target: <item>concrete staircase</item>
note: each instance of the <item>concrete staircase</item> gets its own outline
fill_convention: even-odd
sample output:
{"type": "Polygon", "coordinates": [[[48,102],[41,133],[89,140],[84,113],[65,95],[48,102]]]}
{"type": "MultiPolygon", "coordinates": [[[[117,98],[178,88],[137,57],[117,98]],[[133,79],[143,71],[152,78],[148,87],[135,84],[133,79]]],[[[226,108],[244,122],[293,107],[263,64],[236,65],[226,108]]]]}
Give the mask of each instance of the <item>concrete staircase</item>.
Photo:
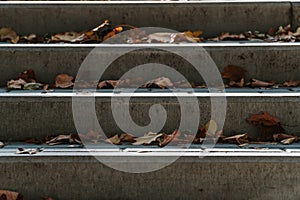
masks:
{"type": "MultiPolygon", "coordinates": [[[[8,142],[6,146],[0,150],[0,189],[18,190],[28,199],[37,199],[44,196],[51,196],[55,199],[293,199],[299,199],[300,193],[300,159],[300,144],[286,145],[251,145],[246,148],[241,148],[236,145],[217,145],[212,150],[200,145],[192,145],[189,150],[171,146],[162,150],[157,147],[134,147],[127,145],[115,148],[107,145],[84,148],[77,146],[60,145],[56,146],[39,145],[44,151],[34,155],[25,155],[15,154],[18,147],[33,148],[38,146],[19,142],[29,138],[42,138],[49,135],[75,133],[76,129],[73,119],[71,98],[75,95],[72,90],[56,90],[50,93],[39,91],[8,91],[3,87],[0,91],[0,140],[8,142]],[[100,162],[101,160],[110,165],[119,164],[125,160],[145,168],[166,163],[180,156],[177,161],[157,171],[136,174],[117,171],[100,162]],[[207,151],[211,152],[205,157],[198,157],[207,151]]],[[[72,2],[4,2],[0,3],[0,27],[10,26],[23,35],[34,33],[40,34],[87,30],[96,26],[105,19],[109,19],[115,24],[130,24],[140,27],[162,27],[180,31],[200,29],[205,31],[203,37],[213,37],[222,32],[242,32],[250,30],[268,31],[269,27],[291,24],[294,28],[300,26],[300,1],[232,1],[162,2],[158,1],[134,2],[117,1],[93,2],[82,1],[72,2]]],[[[248,70],[247,78],[253,77],[263,80],[273,80],[279,83],[290,80],[300,80],[298,55],[300,51],[300,43],[237,42],[204,43],[187,45],[176,45],[176,48],[203,48],[208,52],[220,71],[229,64],[241,66],[248,70]]],[[[84,59],[94,47],[102,48],[109,54],[114,52],[110,45],[100,44],[12,44],[2,43],[0,47],[0,85],[5,86],[7,81],[21,72],[30,68],[36,72],[38,80],[52,83],[58,73],[67,73],[75,77],[84,59]]],[[[299,88],[266,90],[246,88],[240,89],[226,89],[227,111],[224,129],[226,135],[246,132],[253,136],[258,134],[245,120],[248,116],[265,110],[280,119],[287,132],[300,135],[300,119],[299,88]]],[[[168,113],[168,119],[164,127],[164,131],[171,131],[178,126],[180,119],[180,106],[172,94],[165,91],[141,91],[132,99],[131,115],[137,124],[147,125],[149,122],[148,111],[151,105],[158,103],[162,104],[168,113]]],[[[174,67],[192,81],[203,80],[182,60],[176,60],[173,55],[165,52],[157,55],[150,50],[133,53],[131,59],[122,58],[113,63],[101,79],[115,79],[134,66],[142,63],[159,62],[174,67]]],[[[104,130],[111,133],[121,132],[116,124],[110,111],[110,99],[114,94],[111,90],[95,94],[95,105],[99,120],[104,130]]],[[[201,112],[201,124],[207,122],[211,116],[210,98],[217,94],[209,94],[208,89],[197,89],[195,94],[198,99],[201,112]]],[[[175,45],[161,45],[165,48],[171,48],[175,45]]],[[[121,48],[121,44],[113,47],[121,48]]],[[[127,45],[133,48],[137,45],[127,45]]]]}

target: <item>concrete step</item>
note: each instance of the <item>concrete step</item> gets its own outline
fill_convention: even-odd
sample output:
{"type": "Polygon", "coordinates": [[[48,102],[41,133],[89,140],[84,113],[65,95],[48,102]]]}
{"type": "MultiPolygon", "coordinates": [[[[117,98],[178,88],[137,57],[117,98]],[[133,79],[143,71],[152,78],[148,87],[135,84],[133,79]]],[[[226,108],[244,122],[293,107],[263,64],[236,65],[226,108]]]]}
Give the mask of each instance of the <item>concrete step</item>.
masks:
{"type": "MultiPolygon", "coordinates": [[[[72,112],[72,97],[78,97],[78,94],[70,92],[60,92],[42,93],[38,91],[32,92],[20,91],[0,92],[0,114],[1,118],[0,131],[0,136],[1,140],[19,141],[30,138],[41,138],[50,135],[63,134],[67,134],[76,132],[72,112]]],[[[280,119],[283,126],[290,133],[299,135],[299,126],[300,122],[298,116],[300,112],[299,101],[300,92],[287,90],[276,93],[276,90],[264,92],[257,92],[250,89],[244,91],[224,93],[227,100],[227,113],[224,128],[225,134],[244,133],[246,132],[253,136],[257,136],[257,130],[250,125],[245,121],[251,114],[255,114],[262,111],[266,111],[280,119]]],[[[150,107],[155,104],[159,104],[163,105],[167,112],[168,116],[166,123],[163,127],[164,131],[171,132],[177,127],[180,122],[180,105],[173,93],[163,92],[140,92],[133,95],[131,99],[129,108],[131,116],[136,123],[142,126],[146,126],[150,121],[148,114],[150,107]]],[[[91,115],[86,106],[90,105],[90,101],[95,98],[96,111],[98,119],[104,131],[109,135],[122,132],[116,123],[112,115],[111,108],[111,98],[113,97],[119,101],[114,104],[119,106],[128,104],[123,102],[124,97],[129,97],[126,93],[116,94],[108,92],[100,92],[89,95],[84,95],[81,97],[87,99],[79,106],[82,111],[82,119],[89,119],[91,115]]],[[[213,97],[217,101],[217,93],[200,92],[193,94],[198,97],[201,122],[203,126],[211,117],[211,100],[213,97]]],[[[91,120],[84,123],[82,131],[87,131],[95,128],[95,121],[91,120]]],[[[182,92],[182,98],[189,98],[190,94],[182,92]]],[[[195,110],[190,111],[192,117],[193,112],[198,112],[195,110]]],[[[123,117],[128,118],[128,116],[122,115],[123,117]]],[[[189,123],[193,123],[192,119],[189,123]]]]}
{"type": "Polygon", "coordinates": [[[61,44],[21,45],[0,45],[0,74],[0,85],[5,86],[8,80],[15,78],[19,73],[32,68],[36,73],[38,80],[48,83],[53,83],[57,74],[62,73],[66,73],[75,77],[81,64],[89,53],[95,48],[102,48],[101,56],[114,55],[115,49],[126,48],[132,49],[141,48],[141,50],[132,52],[121,57],[112,63],[101,78],[101,80],[110,79],[119,79],[125,72],[134,67],[141,64],[158,62],[172,67],[184,75],[189,81],[199,83],[203,82],[202,78],[185,59],[171,53],[160,51],[161,48],[173,50],[177,50],[184,49],[188,52],[197,49],[203,50],[204,55],[206,51],[218,68],[220,72],[228,65],[235,65],[240,66],[247,70],[246,79],[253,78],[269,81],[273,80],[279,83],[291,80],[300,80],[298,53],[300,48],[299,44],[283,43],[272,44],[258,43],[213,43],[194,45],[193,44],[187,45],[152,45],[150,49],[148,45],[107,45],[61,44]]]}
{"type": "MultiPolygon", "coordinates": [[[[200,159],[201,149],[196,149],[192,152],[188,152],[172,164],[159,171],[133,174],[116,171],[99,162],[88,149],[84,149],[61,147],[45,147],[45,151],[32,155],[23,155],[15,154],[16,147],[32,148],[32,145],[20,144],[12,144],[0,150],[0,174],[1,178],[0,187],[18,191],[22,193],[26,199],[38,199],[44,196],[50,196],[57,200],[72,199],[189,199],[265,199],[296,199],[299,195],[299,152],[290,152],[286,150],[278,149],[245,150],[236,148],[222,150],[222,144],[205,157],[200,159]]],[[[110,163],[119,163],[121,159],[134,157],[138,160],[145,158],[150,161],[151,157],[146,153],[123,152],[119,151],[114,155],[108,154],[112,158],[110,163]]],[[[151,153],[155,158],[160,157],[159,161],[151,163],[153,165],[168,161],[172,156],[172,154],[156,156],[164,152],[151,153]]],[[[107,152],[100,149],[96,153],[99,158],[104,158],[107,152]]],[[[139,163],[132,163],[137,166],[144,166],[139,163]]],[[[173,151],[173,156],[177,153],[173,151]]]]}
{"type": "Polygon", "coordinates": [[[70,31],[77,31],[88,30],[97,26],[105,19],[110,19],[114,25],[121,24],[130,24],[139,27],[160,27],[172,29],[180,31],[191,30],[204,30],[204,36],[209,37],[215,36],[222,32],[242,32],[250,30],[257,30],[266,32],[271,27],[276,28],[281,25],[291,24],[296,26],[298,23],[298,4],[291,1],[256,1],[188,1],[184,2],[180,1],[138,1],[124,2],[106,1],[92,2],[84,1],[71,2],[65,1],[55,2],[0,2],[0,27],[7,26],[11,27],[19,33],[24,35],[34,33],[42,35],[70,31]]]}

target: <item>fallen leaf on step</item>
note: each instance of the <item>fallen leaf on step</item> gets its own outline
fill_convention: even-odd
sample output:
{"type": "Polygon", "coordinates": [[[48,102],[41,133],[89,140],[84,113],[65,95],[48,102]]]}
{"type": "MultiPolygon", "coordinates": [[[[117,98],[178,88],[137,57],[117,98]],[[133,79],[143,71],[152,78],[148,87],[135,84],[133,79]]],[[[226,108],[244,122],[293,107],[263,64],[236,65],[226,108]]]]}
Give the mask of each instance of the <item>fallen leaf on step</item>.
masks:
{"type": "Polygon", "coordinates": [[[297,87],[300,83],[300,81],[292,80],[293,81],[288,81],[283,83],[283,86],[286,87],[297,87]]]}
{"type": "Polygon", "coordinates": [[[228,65],[228,66],[224,68],[221,74],[222,74],[222,78],[227,79],[230,81],[239,82],[242,80],[240,79],[245,79],[246,73],[247,71],[244,69],[238,66],[230,65],[228,65]]]}
{"type": "Polygon", "coordinates": [[[226,33],[222,33],[220,36],[210,39],[210,40],[215,41],[219,41],[234,40],[247,40],[247,39],[244,34],[231,34],[227,32],[226,33]]]}
{"type": "Polygon", "coordinates": [[[273,81],[271,82],[262,81],[257,79],[252,79],[254,78],[250,79],[250,86],[253,87],[270,87],[274,85],[275,83],[273,81]]]}
{"type": "Polygon", "coordinates": [[[18,148],[18,152],[17,150],[16,154],[35,154],[39,152],[43,151],[43,148],[39,148],[31,149],[18,148]]]}
{"type": "Polygon", "coordinates": [[[121,141],[118,135],[116,135],[114,136],[109,138],[105,140],[107,142],[111,144],[113,144],[117,145],[121,143],[121,141]]]}
{"type": "Polygon", "coordinates": [[[84,40],[85,40],[85,34],[80,33],[76,32],[64,32],[66,33],[56,34],[51,36],[51,42],[69,42],[73,43],[80,42],[84,40]]]}
{"type": "Polygon", "coordinates": [[[0,141],[0,148],[4,147],[6,145],[4,143],[0,141]]]}
{"type": "Polygon", "coordinates": [[[60,88],[69,88],[73,86],[73,84],[72,80],[74,79],[73,77],[68,75],[69,74],[60,74],[56,76],[55,83],[55,87],[60,88]]]}
{"type": "Polygon", "coordinates": [[[37,81],[34,70],[30,69],[27,70],[18,75],[19,76],[15,79],[22,79],[28,83],[33,83],[37,82],[37,81]]]}
{"type": "Polygon", "coordinates": [[[213,120],[211,120],[205,125],[206,135],[211,136],[216,136],[216,133],[218,128],[216,122],[213,120]]]}
{"type": "Polygon", "coordinates": [[[123,142],[128,142],[132,143],[135,142],[135,137],[134,136],[130,134],[122,133],[119,137],[120,141],[123,142]]]}
{"type": "Polygon", "coordinates": [[[42,89],[44,85],[40,83],[26,83],[23,87],[24,90],[35,90],[42,89]]]}
{"type": "Polygon", "coordinates": [[[273,134],[281,133],[285,133],[285,130],[281,127],[279,119],[273,116],[266,112],[263,112],[259,114],[255,114],[251,116],[247,119],[247,122],[258,128],[259,134],[259,136],[258,141],[261,142],[269,141],[273,141],[273,134]]]}
{"type": "Polygon", "coordinates": [[[161,78],[154,79],[149,81],[142,86],[140,87],[145,88],[161,88],[159,89],[172,88],[173,86],[173,84],[169,78],[163,77],[159,77],[161,78]]]}
{"type": "Polygon", "coordinates": [[[0,200],[24,200],[23,195],[20,194],[20,193],[12,191],[6,190],[0,190],[0,200]]]}
{"type": "Polygon", "coordinates": [[[0,41],[9,42],[14,43],[14,44],[18,42],[19,41],[19,37],[15,31],[13,29],[9,28],[0,28],[0,41]]]}
{"type": "Polygon", "coordinates": [[[27,82],[22,79],[18,79],[16,80],[11,80],[7,82],[7,88],[10,89],[22,89],[23,87],[26,83],[27,82]]]}
{"type": "Polygon", "coordinates": [[[156,141],[156,140],[164,134],[160,133],[156,133],[150,132],[141,137],[135,138],[135,142],[131,144],[133,145],[136,145],[149,144],[156,141]]]}
{"type": "Polygon", "coordinates": [[[165,146],[171,142],[177,137],[179,137],[180,133],[180,131],[179,130],[175,130],[172,134],[168,135],[169,134],[163,134],[161,138],[160,136],[159,140],[158,138],[159,144],[160,147],[164,147],[165,146]]]}
{"type": "Polygon", "coordinates": [[[274,134],[273,137],[274,141],[281,142],[283,144],[291,144],[297,141],[298,139],[298,137],[296,136],[284,133],[277,133],[279,134],[274,134]]]}
{"type": "Polygon", "coordinates": [[[69,135],[60,135],[51,139],[50,138],[47,142],[46,140],[46,144],[50,145],[67,144],[82,144],[82,143],[78,135],[76,134],[71,134],[69,135]]]}
{"type": "Polygon", "coordinates": [[[100,89],[114,89],[118,83],[118,81],[116,80],[107,80],[103,81],[99,82],[99,83],[97,87],[100,89]]]}
{"type": "Polygon", "coordinates": [[[227,137],[223,136],[223,135],[221,136],[222,142],[226,141],[227,142],[241,145],[242,144],[250,143],[249,142],[248,134],[246,133],[242,134],[239,134],[227,137]]]}

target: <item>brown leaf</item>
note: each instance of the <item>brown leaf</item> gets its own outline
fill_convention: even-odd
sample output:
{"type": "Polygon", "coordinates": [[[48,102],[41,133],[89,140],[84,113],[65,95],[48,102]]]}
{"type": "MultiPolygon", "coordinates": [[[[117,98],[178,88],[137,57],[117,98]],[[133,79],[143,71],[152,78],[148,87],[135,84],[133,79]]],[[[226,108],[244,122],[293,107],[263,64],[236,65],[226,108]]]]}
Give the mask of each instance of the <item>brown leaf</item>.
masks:
{"type": "Polygon", "coordinates": [[[74,79],[73,77],[66,74],[60,74],[56,76],[55,83],[55,87],[60,88],[69,88],[73,86],[73,84],[72,80],[74,79]]]}
{"type": "Polygon", "coordinates": [[[20,74],[19,75],[16,79],[22,79],[28,83],[33,83],[37,82],[37,79],[36,79],[34,70],[30,69],[29,69],[25,71],[20,74]]]}
{"type": "Polygon", "coordinates": [[[114,89],[118,83],[118,80],[107,80],[99,82],[98,87],[100,89],[114,89]]]}
{"type": "Polygon", "coordinates": [[[114,136],[109,138],[105,140],[107,142],[111,144],[113,144],[117,145],[121,143],[121,141],[118,135],[116,135],[114,136]]]}
{"type": "Polygon", "coordinates": [[[160,147],[164,147],[165,146],[171,142],[177,137],[179,137],[180,133],[180,131],[179,130],[175,130],[172,134],[168,135],[169,134],[162,134],[164,135],[160,138],[159,139],[159,145],[160,147]]]}
{"type": "Polygon", "coordinates": [[[283,144],[292,144],[292,143],[297,141],[298,139],[298,137],[296,136],[284,133],[277,133],[279,134],[274,134],[273,137],[274,141],[281,142],[283,144]]]}
{"type": "Polygon", "coordinates": [[[266,126],[271,126],[278,125],[280,122],[281,121],[277,118],[273,116],[272,116],[267,112],[263,112],[259,114],[255,114],[249,117],[247,120],[249,123],[255,126],[261,125],[266,126]]]}
{"type": "Polygon", "coordinates": [[[7,88],[10,89],[22,89],[23,87],[26,83],[27,82],[22,79],[17,79],[19,80],[11,80],[7,82],[7,88]]]}
{"type": "Polygon", "coordinates": [[[135,142],[134,136],[130,134],[122,133],[119,137],[120,141],[123,142],[128,142],[132,143],[135,142]]]}
{"type": "Polygon", "coordinates": [[[229,79],[229,81],[240,82],[242,78],[244,81],[245,77],[247,71],[244,69],[238,66],[230,65],[228,65],[228,66],[224,68],[222,74],[222,78],[227,79],[229,79]]]}
{"type": "Polygon", "coordinates": [[[244,78],[242,78],[239,82],[231,81],[230,80],[229,86],[232,87],[243,87],[245,82],[244,83],[244,78]]]}
{"type": "Polygon", "coordinates": [[[297,87],[300,83],[300,81],[291,80],[293,81],[288,81],[283,83],[283,86],[288,87],[297,87]]]}
{"type": "Polygon", "coordinates": [[[23,196],[20,193],[6,190],[0,190],[0,200],[24,200],[23,196]]]}
{"type": "Polygon", "coordinates": [[[252,79],[254,78],[250,79],[250,86],[253,87],[269,87],[274,85],[276,83],[272,82],[267,82],[256,79],[252,79]]]}
{"type": "Polygon", "coordinates": [[[135,138],[135,141],[137,142],[132,143],[132,145],[136,145],[149,144],[156,141],[156,140],[164,134],[160,133],[156,133],[150,132],[141,137],[135,138]]]}
{"type": "Polygon", "coordinates": [[[228,33],[223,33],[218,37],[211,39],[211,40],[215,41],[219,41],[234,40],[247,40],[247,39],[244,34],[231,34],[227,32],[228,33]]]}
{"type": "Polygon", "coordinates": [[[158,88],[162,89],[169,88],[173,87],[173,84],[169,78],[163,77],[162,77],[152,80],[149,81],[140,87],[144,88],[158,88]]]}
{"type": "Polygon", "coordinates": [[[258,141],[273,141],[273,134],[282,133],[283,133],[286,131],[281,127],[279,119],[270,115],[270,114],[266,112],[262,112],[261,114],[257,114],[253,115],[246,120],[251,124],[256,127],[258,127],[259,132],[259,136],[258,141]]]}
{"type": "Polygon", "coordinates": [[[82,144],[82,143],[78,135],[76,134],[71,134],[69,135],[60,135],[51,139],[50,138],[47,142],[46,140],[46,144],[50,145],[67,144],[82,144]]]}
{"type": "Polygon", "coordinates": [[[247,143],[249,143],[249,141],[248,134],[246,133],[242,134],[239,134],[227,137],[223,136],[221,137],[222,139],[222,141],[229,141],[231,143],[239,144],[239,145],[247,143]]]}
{"type": "Polygon", "coordinates": [[[51,42],[69,42],[73,43],[80,42],[86,39],[86,38],[85,34],[74,32],[64,32],[66,33],[56,34],[51,36],[51,42]]]}
{"type": "Polygon", "coordinates": [[[19,37],[15,31],[10,28],[0,28],[0,41],[10,42],[13,43],[17,43],[19,41],[19,37]]]}

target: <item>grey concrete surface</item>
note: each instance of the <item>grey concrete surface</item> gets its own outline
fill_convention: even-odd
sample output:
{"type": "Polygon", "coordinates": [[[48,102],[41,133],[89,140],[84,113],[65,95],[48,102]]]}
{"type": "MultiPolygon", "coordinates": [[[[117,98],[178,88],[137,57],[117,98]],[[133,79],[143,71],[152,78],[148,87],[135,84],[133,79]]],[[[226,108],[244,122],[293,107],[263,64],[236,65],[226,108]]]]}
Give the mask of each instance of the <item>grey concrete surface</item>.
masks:
{"type": "MultiPolygon", "coordinates": [[[[18,141],[30,138],[40,138],[48,135],[67,134],[76,132],[72,114],[72,106],[71,97],[66,97],[54,98],[49,97],[45,98],[39,97],[2,97],[0,100],[0,140],[7,140],[18,141]]],[[[298,116],[300,111],[299,97],[227,97],[227,114],[224,128],[226,136],[237,133],[248,133],[253,137],[257,136],[257,130],[251,126],[246,122],[246,118],[262,111],[266,111],[280,119],[283,126],[290,133],[299,135],[299,128],[300,120],[298,116]]],[[[133,120],[141,126],[147,125],[150,121],[148,113],[150,106],[156,103],[163,105],[167,111],[168,117],[163,130],[171,133],[178,125],[180,121],[180,107],[175,98],[169,98],[147,97],[145,98],[137,97],[131,99],[130,112],[133,120]]],[[[112,116],[110,105],[110,98],[96,98],[96,108],[98,120],[105,132],[109,135],[113,133],[120,133],[121,131],[116,124],[112,116]]],[[[199,97],[199,103],[201,123],[203,126],[210,118],[210,102],[209,98],[199,97]]],[[[89,130],[93,128],[96,122],[92,120],[84,123],[84,130],[89,130]]],[[[79,109],[85,109],[86,104],[84,102],[79,109]]],[[[91,115],[82,115],[83,119],[87,118],[91,115]]]]}
{"type": "MultiPolygon", "coordinates": [[[[247,70],[247,81],[252,78],[269,81],[273,80],[280,83],[290,80],[300,80],[299,55],[300,46],[252,46],[242,45],[237,47],[224,44],[223,47],[217,47],[213,45],[209,47],[203,47],[209,54],[218,67],[220,72],[228,65],[235,65],[240,66],[247,70]]],[[[20,73],[28,69],[34,69],[38,80],[42,82],[53,83],[57,74],[62,73],[66,73],[75,77],[81,64],[88,54],[94,48],[88,47],[48,47],[40,48],[28,47],[20,48],[10,47],[0,48],[0,75],[0,85],[5,86],[8,80],[15,78],[20,73]]],[[[155,50],[145,50],[130,53],[121,57],[115,61],[103,75],[101,80],[110,79],[117,79],[130,69],[138,65],[153,62],[162,63],[174,68],[185,76],[189,80],[198,84],[202,83],[203,79],[189,63],[183,59],[175,55],[155,50]]],[[[107,48],[107,52],[103,56],[113,53],[113,49],[107,48]]],[[[174,48],[180,48],[179,45],[174,48]]],[[[196,46],[191,48],[200,48],[196,46]]]]}
{"type": "Polygon", "coordinates": [[[129,174],[116,171],[96,162],[91,162],[83,163],[78,157],[77,161],[73,160],[72,162],[63,161],[59,162],[21,163],[0,163],[0,178],[1,176],[0,188],[15,190],[20,192],[24,195],[26,199],[38,199],[44,196],[51,196],[55,199],[61,200],[80,199],[194,199],[222,199],[247,200],[251,199],[280,200],[284,199],[293,200],[298,199],[299,195],[299,178],[300,174],[299,167],[299,163],[291,163],[279,162],[271,163],[265,162],[259,163],[239,162],[230,162],[231,158],[226,158],[228,162],[197,162],[198,158],[192,158],[192,162],[179,161],[161,170],[144,174],[129,174]]]}
{"type": "Polygon", "coordinates": [[[181,4],[169,2],[164,4],[152,3],[143,4],[138,2],[129,4],[123,3],[115,3],[111,4],[107,3],[96,2],[83,5],[77,4],[66,4],[62,5],[52,4],[41,4],[35,3],[23,5],[13,4],[10,5],[6,4],[0,6],[0,27],[7,26],[14,28],[19,34],[29,34],[33,32],[39,34],[53,33],[69,31],[78,31],[87,30],[95,27],[101,23],[104,19],[110,19],[115,25],[124,23],[140,27],[156,26],[173,29],[180,31],[191,30],[204,30],[204,36],[214,36],[226,31],[235,32],[243,32],[249,30],[267,31],[271,27],[275,28],[281,25],[286,25],[291,23],[292,17],[292,11],[290,2],[278,2],[275,4],[271,2],[267,2],[259,3],[255,2],[249,3],[230,2],[216,3],[211,2],[209,3],[200,1],[195,3],[181,4]]]}

